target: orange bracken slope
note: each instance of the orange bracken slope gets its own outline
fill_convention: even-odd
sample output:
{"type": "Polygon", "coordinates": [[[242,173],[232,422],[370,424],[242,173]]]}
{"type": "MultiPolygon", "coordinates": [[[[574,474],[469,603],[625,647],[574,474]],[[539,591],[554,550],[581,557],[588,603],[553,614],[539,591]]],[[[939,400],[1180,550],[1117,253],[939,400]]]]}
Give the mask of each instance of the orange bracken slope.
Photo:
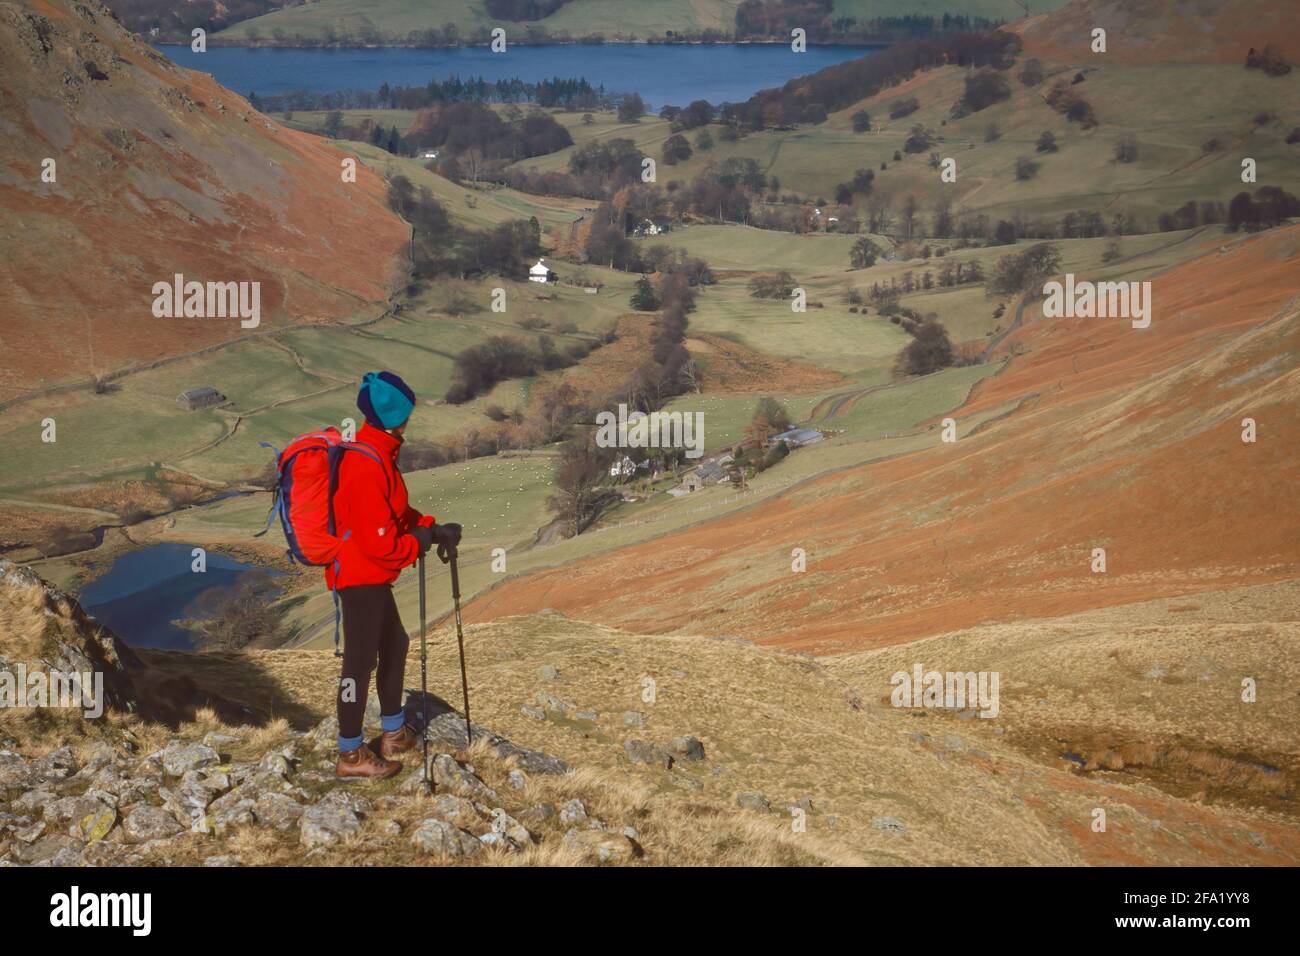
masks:
{"type": "Polygon", "coordinates": [[[1103,69],[1109,62],[1150,63],[1243,63],[1249,48],[1270,45],[1293,60],[1300,56],[1300,18],[1295,0],[1074,0],[1063,8],[1014,23],[1007,28],[1022,35],[1027,55],[1071,62],[1090,57],[1094,65],[1103,69]],[[1092,54],[1093,31],[1098,28],[1106,30],[1106,53],[1092,54]]]}
{"type": "Polygon", "coordinates": [[[824,476],[759,506],[637,546],[504,583],[469,606],[472,621],[553,607],[576,617],[650,631],[731,634],[824,652],[885,645],[982,623],[1042,618],[1155,597],[1300,576],[1300,453],[1300,228],[1293,225],[1227,246],[1154,277],[1152,326],[1142,331],[1119,319],[1041,319],[1027,324],[1012,339],[1030,349],[975,391],[956,419],[1021,401],[1016,411],[947,445],[938,441],[928,450],[824,476]],[[790,572],[793,547],[808,551],[807,573],[790,572]],[[1242,422],[1248,416],[1257,422],[1258,442],[1242,443],[1242,422]],[[1090,570],[1093,548],[1106,549],[1106,573],[1090,570]]]}
{"type": "Polygon", "coordinates": [[[362,166],[354,184],[342,181],[342,153],[316,137],[283,128],[204,74],[181,69],[124,29],[100,3],[63,0],[4,1],[0,3],[0,294],[0,402],[55,383],[86,380],[93,374],[190,351],[248,334],[234,319],[154,319],[152,285],[178,274],[200,281],[261,281],[261,331],[297,322],[370,315],[381,309],[398,274],[407,229],[384,205],[384,183],[362,166]],[[55,160],[56,183],[41,181],[44,160],[55,160]]]}

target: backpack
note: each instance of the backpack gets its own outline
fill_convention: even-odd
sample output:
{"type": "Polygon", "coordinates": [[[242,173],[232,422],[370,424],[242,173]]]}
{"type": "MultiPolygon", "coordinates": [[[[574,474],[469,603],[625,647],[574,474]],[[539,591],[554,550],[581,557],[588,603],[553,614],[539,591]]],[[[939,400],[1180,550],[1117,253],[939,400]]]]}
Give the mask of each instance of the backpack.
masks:
{"type": "MultiPolygon", "coordinates": [[[[337,488],[339,467],[345,454],[351,452],[364,454],[379,463],[377,454],[365,445],[345,441],[338,429],[331,426],[296,437],[282,452],[267,442],[259,443],[277,453],[277,479],[273,491],[274,496],[265,528],[254,536],[259,537],[268,532],[277,514],[288,546],[289,561],[311,566],[334,566],[336,577],[339,570],[338,554],[349,533],[338,536],[335,524],[333,498],[337,488]]],[[[335,655],[340,656],[338,651],[341,614],[337,589],[332,588],[335,610],[335,655]]]]}

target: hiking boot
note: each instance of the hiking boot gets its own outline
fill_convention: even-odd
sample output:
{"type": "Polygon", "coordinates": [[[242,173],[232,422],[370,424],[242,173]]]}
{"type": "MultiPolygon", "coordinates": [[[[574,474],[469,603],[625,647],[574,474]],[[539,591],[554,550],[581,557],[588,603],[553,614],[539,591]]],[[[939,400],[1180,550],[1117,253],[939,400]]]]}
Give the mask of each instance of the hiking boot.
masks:
{"type": "Polygon", "coordinates": [[[402,770],[402,763],[384,759],[378,756],[367,746],[363,744],[355,750],[340,754],[336,763],[336,776],[340,778],[385,779],[393,776],[402,770]]]}
{"type": "Polygon", "coordinates": [[[402,754],[414,749],[419,743],[419,733],[405,723],[398,731],[384,732],[381,736],[371,743],[371,747],[382,759],[391,760],[402,754]]]}

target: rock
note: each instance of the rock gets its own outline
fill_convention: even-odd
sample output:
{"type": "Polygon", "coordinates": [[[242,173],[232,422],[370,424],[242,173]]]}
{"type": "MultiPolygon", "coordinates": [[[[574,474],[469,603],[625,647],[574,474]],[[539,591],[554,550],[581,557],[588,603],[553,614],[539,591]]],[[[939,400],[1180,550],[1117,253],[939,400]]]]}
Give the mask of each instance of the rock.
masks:
{"type": "Polygon", "coordinates": [[[332,845],[341,839],[357,834],[361,828],[360,818],[357,812],[341,800],[330,800],[328,798],[304,811],[299,819],[300,843],[310,849],[332,845]]]}
{"type": "Polygon", "coordinates": [[[25,792],[11,802],[11,808],[22,813],[34,813],[56,799],[54,792],[44,789],[33,789],[25,792]]]}
{"type": "Polygon", "coordinates": [[[573,798],[560,805],[559,812],[559,821],[562,825],[570,827],[580,825],[588,819],[588,815],[585,806],[581,800],[573,798]]]}
{"type": "Polygon", "coordinates": [[[19,842],[27,844],[33,843],[44,834],[46,827],[45,822],[37,822],[14,831],[14,836],[19,842]]]}
{"type": "Polygon", "coordinates": [[[517,790],[521,790],[526,786],[527,782],[525,775],[520,770],[511,770],[507,776],[507,782],[511,789],[517,790]]]}
{"type": "Polygon", "coordinates": [[[805,797],[793,802],[787,804],[787,809],[792,810],[798,809],[810,814],[813,810],[813,803],[810,798],[805,797]]]}
{"type": "Polygon", "coordinates": [[[47,803],[44,808],[44,821],[52,827],[57,828],[70,824],[77,825],[85,818],[112,808],[110,805],[91,796],[83,795],[62,798],[47,803]]]}
{"type": "Polygon", "coordinates": [[[518,815],[521,820],[530,823],[539,824],[553,819],[556,815],[556,809],[554,805],[549,803],[544,803],[531,806],[522,811],[518,815]]]}
{"type": "Polygon", "coordinates": [[[628,862],[641,855],[640,847],[625,835],[596,830],[580,830],[575,828],[567,831],[563,839],[563,845],[579,852],[587,859],[603,863],[617,863],[628,862]]]}
{"type": "Polygon", "coordinates": [[[429,810],[436,817],[464,830],[475,830],[481,828],[486,819],[469,799],[451,794],[439,794],[430,803],[429,810]]]}
{"type": "Polygon", "coordinates": [[[672,754],[687,760],[697,762],[705,759],[705,750],[701,741],[693,736],[684,736],[674,739],[669,745],[669,750],[672,754]]]}
{"type": "Polygon", "coordinates": [[[76,825],[77,834],[84,843],[93,843],[102,839],[110,832],[117,821],[117,811],[112,808],[107,808],[82,818],[76,825]]]}
{"type": "Polygon", "coordinates": [[[396,837],[401,835],[402,831],[402,826],[397,820],[389,819],[380,822],[375,825],[378,833],[387,837],[396,837]]]}
{"type": "Polygon", "coordinates": [[[209,867],[222,868],[239,866],[234,857],[227,855],[218,855],[206,858],[203,862],[203,867],[209,867]]]}
{"type": "Polygon", "coordinates": [[[36,775],[30,763],[23,757],[15,752],[0,753],[0,790],[15,789],[26,789],[34,783],[36,775]]]}
{"type": "Polygon", "coordinates": [[[13,848],[12,855],[17,862],[39,866],[62,865],[76,865],[84,859],[81,848],[72,837],[60,835],[48,835],[30,844],[21,844],[13,848]]]}
{"type": "Polygon", "coordinates": [[[263,757],[258,766],[259,771],[277,776],[285,779],[293,774],[293,767],[282,753],[268,752],[263,757]]]}
{"type": "MultiPolygon", "coordinates": [[[[405,706],[406,722],[418,731],[425,727],[424,713],[427,708],[429,719],[426,732],[430,740],[446,748],[463,751],[468,745],[464,717],[435,695],[428,695],[422,698],[419,692],[409,692],[405,706]]],[[[486,740],[493,754],[503,760],[513,759],[516,766],[527,773],[540,774],[562,774],[568,771],[567,765],[554,755],[520,746],[476,723],[472,728],[474,741],[486,740]]]]}
{"type": "Polygon", "coordinates": [[[305,811],[303,806],[287,794],[266,792],[259,796],[251,809],[258,823],[281,831],[291,829],[299,820],[305,811]]]}
{"type": "Polygon", "coordinates": [[[434,759],[432,774],[435,783],[463,796],[481,799],[493,803],[501,803],[499,796],[478,777],[449,755],[441,754],[434,759]]]}
{"type": "Polygon", "coordinates": [[[538,673],[540,678],[545,681],[552,682],[559,679],[560,673],[558,669],[554,666],[549,664],[545,664],[538,668],[538,673]]]}
{"type": "Polygon", "coordinates": [[[638,711],[626,711],[622,716],[624,726],[643,726],[647,720],[647,715],[638,711]]]}
{"type": "Polygon", "coordinates": [[[242,742],[242,738],[231,734],[214,731],[209,731],[202,739],[203,744],[214,749],[231,746],[242,742]]]}
{"type": "Polygon", "coordinates": [[[508,852],[517,852],[520,846],[503,833],[491,830],[477,837],[481,845],[491,848],[498,849],[508,852]]]}
{"type": "Polygon", "coordinates": [[[639,833],[635,827],[630,825],[623,827],[621,833],[632,841],[639,841],[639,833]]]}
{"type": "Polygon", "coordinates": [[[575,709],[573,704],[548,692],[542,692],[537,695],[535,699],[538,704],[546,710],[563,714],[571,710],[575,709]]]}
{"type": "Polygon", "coordinates": [[[1267,844],[1263,835],[1256,831],[1248,831],[1247,836],[1248,841],[1254,846],[1258,848],[1264,848],[1267,844]]]}
{"type": "Polygon", "coordinates": [[[151,757],[161,763],[163,770],[169,775],[179,777],[192,770],[220,764],[220,755],[211,747],[197,743],[186,744],[180,741],[174,741],[151,757]]]}
{"type": "Polygon", "coordinates": [[[630,762],[636,764],[659,765],[669,770],[672,766],[673,758],[661,748],[647,741],[636,739],[627,739],[624,744],[625,755],[630,762]]]}
{"type": "Polygon", "coordinates": [[[964,740],[958,736],[954,735],[946,735],[944,738],[944,746],[951,750],[961,752],[966,750],[967,746],[964,740]]]}
{"type": "Polygon", "coordinates": [[[364,815],[370,813],[372,809],[371,801],[364,797],[344,787],[337,787],[324,795],[317,805],[339,806],[346,808],[359,815],[364,815]]]}
{"type": "Polygon", "coordinates": [[[416,827],[411,836],[411,842],[420,852],[446,857],[467,857],[482,852],[483,846],[474,836],[440,819],[428,819],[423,821],[416,827]]]}
{"type": "Polygon", "coordinates": [[[874,818],[871,822],[871,826],[893,836],[904,836],[907,832],[906,825],[896,817],[888,816],[874,818]]]}
{"type": "Polygon", "coordinates": [[[65,779],[74,775],[78,769],[74,755],[70,747],[64,746],[32,762],[31,768],[36,777],[45,782],[53,782],[65,779]]]}
{"type": "Polygon", "coordinates": [[[742,792],[737,794],[736,799],[737,805],[743,809],[761,812],[771,812],[770,802],[760,793],[756,792],[742,792]]]}
{"type": "Polygon", "coordinates": [[[520,709],[523,715],[535,720],[542,721],[546,720],[546,712],[540,708],[530,705],[523,705],[520,709]]]}
{"type": "Polygon", "coordinates": [[[516,819],[510,815],[502,808],[494,808],[491,812],[492,823],[491,825],[492,831],[506,836],[517,846],[521,847],[530,845],[536,842],[530,832],[516,819]]]}
{"type": "Polygon", "coordinates": [[[589,710],[585,710],[581,711],[577,711],[574,715],[575,719],[592,723],[597,723],[599,720],[599,716],[597,712],[589,710]]]}
{"type": "Polygon", "coordinates": [[[306,742],[315,750],[336,750],[338,746],[338,723],[336,717],[331,716],[324,719],[307,735],[306,742]]]}
{"type": "Polygon", "coordinates": [[[138,844],[154,840],[168,838],[182,832],[183,828],[170,813],[163,809],[146,804],[139,804],[130,810],[123,821],[123,838],[127,843],[138,844]]]}

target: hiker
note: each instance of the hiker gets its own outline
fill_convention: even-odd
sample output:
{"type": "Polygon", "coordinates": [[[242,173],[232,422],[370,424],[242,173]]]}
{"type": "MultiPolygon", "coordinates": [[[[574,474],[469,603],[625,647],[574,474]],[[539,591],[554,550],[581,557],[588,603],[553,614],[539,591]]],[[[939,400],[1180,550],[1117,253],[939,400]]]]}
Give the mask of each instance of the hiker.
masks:
{"type": "Polygon", "coordinates": [[[415,394],[398,375],[383,371],[365,374],[356,402],[365,419],[354,440],[377,454],[344,454],[338,469],[337,489],[333,499],[335,524],[342,543],[337,562],[325,567],[327,585],[336,589],[341,603],[344,641],[342,676],[337,712],[339,726],[337,776],[349,778],[387,778],[399,772],[402,764],[393,758],[416,747],[420,732],[405,723],[402,702],[405,663],[409,644],[391,589],[400,572],[433,548],[442,547],[453,556],[461,537],[460,524],[439,524],[409,506],[407,489],[396,465],[404,432],[415,404],[415,394]],[[367,745],[362,736],[371,669],[375,666],[383,734],[367,745]]]}

